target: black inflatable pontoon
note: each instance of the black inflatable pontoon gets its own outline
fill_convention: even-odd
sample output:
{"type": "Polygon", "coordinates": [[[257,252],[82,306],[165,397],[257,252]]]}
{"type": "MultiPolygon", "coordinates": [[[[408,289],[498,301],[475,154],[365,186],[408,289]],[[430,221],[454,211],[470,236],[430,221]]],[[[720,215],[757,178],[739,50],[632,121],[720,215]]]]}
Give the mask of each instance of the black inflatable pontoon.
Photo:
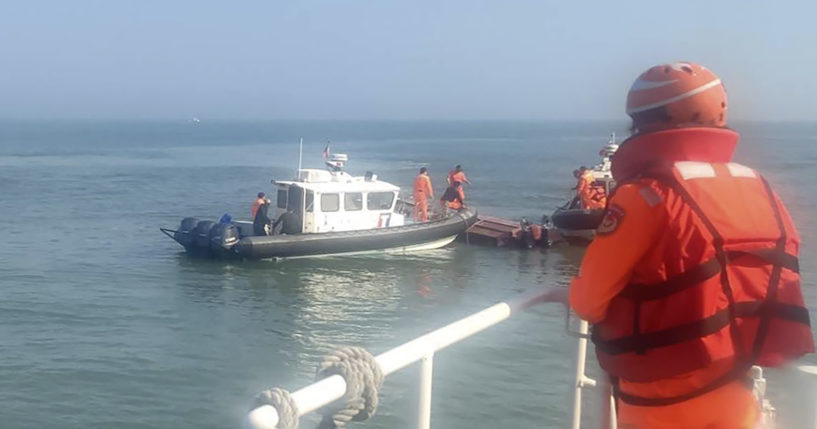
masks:
{"type": "Polygon", "coordinates": [[[604,217],[605,209],[583,209],[579,206],[578,202],[575,198],[573,201],[555,210],[549,219],[555,229],[556,229],[560,236],[570,243],[581,244],[586,244],[593,240],[595,236],[595,232],[604,217]]]}
{"type": "Polygon", "coordinates": [[[592,210],[584,209],[563,209],[559,208],[551,216],[551,220],[554,226],[561,230],[595,230],[600,224],[604,215],[604,209],[596,209],[592,210]]]}
{"type": "Polygon", "coordinates": [[[200,221],[195,218],[185,218],[177,231],[161,227],[161,231],[183,246],[190,255],[223,258],[258,259],[289,258],[345,254],[392,250],[397,251],[405,251],[436,248],[445,245],[477,221],[477,213],[468,210],[464,210],[439,220],[402,226],[351,231],[289,235],[259,236],[243,236],[241,232],[246,229],[235,223],[220,224],[209,221],[200,221]]]}

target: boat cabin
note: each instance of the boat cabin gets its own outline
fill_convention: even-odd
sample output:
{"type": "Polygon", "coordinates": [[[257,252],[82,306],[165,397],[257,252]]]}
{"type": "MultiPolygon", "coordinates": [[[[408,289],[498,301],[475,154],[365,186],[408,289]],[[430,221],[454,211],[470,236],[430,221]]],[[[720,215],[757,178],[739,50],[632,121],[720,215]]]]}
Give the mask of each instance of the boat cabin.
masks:
{"type": "Polygon", "coordinates": [[[369,172],[364,176],[352,176],[341,169],[347,158],[342,154],[334,154],[332,160],[327,161],[328,170],[314,169],[300,169],[296,180],[288,181],[272,181],[277,187],[277,192],[273,200],[276,218],[291,210],[302,221],[302,233],[317,233],[360,230],[404,225],[405,219],[403,215],[395,210],[400,187],[377,179],[377,176],[369,172]]]}
{"type": "Polygon", "coordinates": [[[591,171],[595,179],[594,185],[603,187],[605,190],[607,195],[610,195],[614,189],[616,184],[611,172],[611,166],[612,158],[619,146],[616,142],[615,133],[612,133],[610,139],[606,145],[600,150],[599,154],[602,158],[602,162],[593,167],[591,171]]]}

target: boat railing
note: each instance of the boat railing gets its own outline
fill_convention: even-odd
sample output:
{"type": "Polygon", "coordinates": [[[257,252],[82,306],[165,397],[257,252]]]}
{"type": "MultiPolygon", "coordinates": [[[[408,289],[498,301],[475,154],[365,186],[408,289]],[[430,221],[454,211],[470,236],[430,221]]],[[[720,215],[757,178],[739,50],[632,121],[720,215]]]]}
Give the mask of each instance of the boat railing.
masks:
{"type": "MultiPolygon", "coordinates": [[[[546,302],[546,291],[538,290],[521,294],[511,299],[499,303],[375,356],[369,363],[378,367],[383,378],[416,362],[420,361],[420,374],[417,429],[430,429],[433,365],[435,353],[501,322],[520,311],[537,304],[546,302]]],[[[292,393],[276,388],[276,395],[283,393],[289,406],[280,406],[281,410],[270,404],[262,404],[249,411],[245,417],[243,425],[245,429],[289,429],[302,416],[318,410],[342,398],[347,392],[347,381],[340,375],[331,375],[292,393]]],[[[582,397],[584,389],[593,388],[600,394],[599,421],[602,429],[616,429],[615,407],[611,387],[607,381],[608,377],[591,378],[585,373],[589,324],[581,319],[578,323],[578,329],[572,332],[569,313],[565,325],[568,333],[578,338],[575,359],[575,376],[572,388],[573,394],[572,429],[581,429],[582,397]]],[[[772,428],[775,410],[764,396],[766,383],[761,367],[754,367],[752,373],[755,395],[762,410],[762,428],[772,428]]],[[[817,378],[817,367],[813,367],[813,377],[817,378]]]]}

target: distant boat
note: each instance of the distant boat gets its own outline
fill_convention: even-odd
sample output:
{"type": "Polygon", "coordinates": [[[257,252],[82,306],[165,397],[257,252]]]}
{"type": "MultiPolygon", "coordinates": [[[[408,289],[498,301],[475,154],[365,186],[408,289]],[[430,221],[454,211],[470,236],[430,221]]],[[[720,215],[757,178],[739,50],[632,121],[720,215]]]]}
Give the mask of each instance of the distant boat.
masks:
{"type": "Polygon", "coordinates": [[[195,117],[193,117],[190,122],[196,124],[200,123],[201,122],[199,118],[195,117]]]}

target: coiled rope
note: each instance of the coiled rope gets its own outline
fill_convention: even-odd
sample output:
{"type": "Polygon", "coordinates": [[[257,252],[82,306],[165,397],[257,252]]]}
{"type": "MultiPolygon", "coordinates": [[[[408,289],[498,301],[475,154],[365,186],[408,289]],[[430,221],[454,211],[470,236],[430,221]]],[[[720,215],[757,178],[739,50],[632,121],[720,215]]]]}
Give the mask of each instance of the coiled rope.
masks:
{"type": "Polygon", "coordinates": [[[363,421],[375,414],[378,404],[378,392],[383,380],[382,370],[371,354],[363,348],[357,347],[344,347],[333,352],[324,358],[317,371],[316,381],[334,375],[339,375],[343,377],[346,383],[346,391],[343,397],[321,410],[323,417],[317,429],[333,429],[342,427],[351,421],[363,421]]]}
{"type": "Polygon", "coordinates": [[[299,414],[297,405],[289,392],[283,389],[277,388],[273,388],[261,392],[256,396],[252,408],[252,410],[262,405],[270,405],[274,407],[278,415],[278,420],[277,429],[297,429],[299,424],[299,414]]]}

